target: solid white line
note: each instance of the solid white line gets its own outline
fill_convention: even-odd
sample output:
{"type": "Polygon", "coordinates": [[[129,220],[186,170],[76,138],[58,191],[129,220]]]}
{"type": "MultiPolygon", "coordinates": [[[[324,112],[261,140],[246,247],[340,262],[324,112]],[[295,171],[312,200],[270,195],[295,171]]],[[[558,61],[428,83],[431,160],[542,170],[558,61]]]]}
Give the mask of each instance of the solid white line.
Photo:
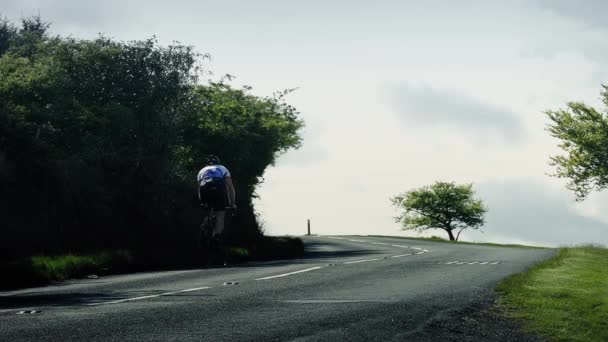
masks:
{"type": "Polygon", "coordinates": [[[316,266],[318,267],[314,267],[306,269],[288,273],[271,276],[255,279],[256,280],[263,280],[272,279],[276,278],[283,277],[295,274],[306,272],[319,269],[323,267],[321,266],[316,266]]]}
{"type": "Polygon", "coordinates": [[[361,260],[346,262],[343,264],[352,264],[366,262],[373,261],[377,261],[382,259],[377,258],[375,259],[371,259],[361,260]]]}
{"type": "Polygon", "coordinates": [[[409,254],[396,255],[389,257],[392,258],[397,258],[406,256],[410,256],[414,254],[413,253],[409,253],[409,254]]]}
{"type": "Polygon", "coordinates": [[[189,292],[201,290],[205,289],[209,289],[212,287],[200,287],[198,288],[194,288],[178,291],[174,292],[169,294],[180,293],[189,292]]]}
{"type": "Polygon", "coordinates": [[[16,308],[12,309],[6,309],[0,310],[0,313],[10,312],[19,311],[23,311],[32,310],[30,309],[19,308],[16,308]]]}
{"type": "Polygon", "coordinates": [[[198,287],[200,288],[195,288],[177,291],[162,293],[161,294],[144,296],[130,298],[119,300],[111,301],[96,303],[87,304],[85,305],[92,306],[102,305],[109,304],[115,304],[145,299],[154,298],[176,294],[180,293],[196,291],[205,289],[209,289],[212,287],[198,287]]]}

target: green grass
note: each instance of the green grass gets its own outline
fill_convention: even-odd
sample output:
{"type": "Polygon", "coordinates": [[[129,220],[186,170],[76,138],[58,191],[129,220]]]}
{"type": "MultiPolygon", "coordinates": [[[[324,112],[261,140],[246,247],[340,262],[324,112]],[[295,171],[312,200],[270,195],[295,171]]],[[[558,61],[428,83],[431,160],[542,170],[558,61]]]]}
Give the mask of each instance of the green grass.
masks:
{"type": "Polygon", "coordinates": [[[499,284],[497,290],[501,295],[498,304],[505,311],[507,315],[521,320],[527,330],[556,341],[608,341],[608,249],[596,247],[562,248],[556,257],[537,265],[526,272],[509,277],[499,284]]]}
{"type": "MultiPolygon", "coordinates": [[[[0,263],[0,275],[2,279],[0,283],[0,289],[11,289],[46,285],[50,283],[76,278],[81,278],[91,274],[100,275],[122,273],[136,271],[178,269],[196,267],[200,267],[203,261],[198,254],[190,254],[170,249],[158,249],[138,250],[136,259],[133,253],[124,250],[108,251],[92,254],[72,254],[52,256],[34,256],[13,261],[0,263]]],[[[228,246],[226,252],[232,261],[241,262],[255,260],[288,259],[302,256],[304,252],[304,246],[301,239],[293,237],[269,237],[265,236],[246,245],[228,246]]]]}
{"type": "Polygon", "coordinates": [[[89,255],[81,255],[73,254],[53,256],[34,256],[7,263],[0,264],[0,273],[4,279],[0,284],[0,288],[6,289],[32,286],[43,285],[56,281],[61,281],[73,278],[80,278],[91,274],[100,275],[111,273],[118,273],[128,271],[133,262],[133,258],[130,252],[121,250],[111,252],[107,251],[89,255]]]}
{"type": "Polygon", "coordinates": [[[366,236],[372,237],[376,237],[387,238],[385,237],[393,238],[397,238],[409,240],[419,240],[437,242],[454,244],[475,245],[489,246],[500,247],[528,248],[551,248],[549,247],[533,246],[529,245],[513,244],[502,244],[486,242],[478,242],[456,241],[452,241],[439,237],[435,236],[427,237],[412,237],[392,236],[368,235],[366,236]]]}

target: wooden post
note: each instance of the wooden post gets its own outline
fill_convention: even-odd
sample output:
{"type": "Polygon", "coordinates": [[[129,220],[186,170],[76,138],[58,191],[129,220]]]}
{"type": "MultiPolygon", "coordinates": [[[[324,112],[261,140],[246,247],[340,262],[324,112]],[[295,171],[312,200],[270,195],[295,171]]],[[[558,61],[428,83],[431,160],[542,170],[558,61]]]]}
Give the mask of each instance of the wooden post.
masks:
{"type": "Polygon", "coordinates": [[[310,219],[307,220],[308,234],[306,234],[310,236],[311,235],[310,226],[310,219]]]}

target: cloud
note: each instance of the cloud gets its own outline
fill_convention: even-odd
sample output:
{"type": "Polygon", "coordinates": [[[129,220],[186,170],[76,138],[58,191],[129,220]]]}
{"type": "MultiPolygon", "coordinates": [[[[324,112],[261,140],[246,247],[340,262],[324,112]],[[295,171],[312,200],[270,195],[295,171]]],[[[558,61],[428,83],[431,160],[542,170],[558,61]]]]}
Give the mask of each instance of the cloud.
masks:
{"type": "Polygon", "coordinates": [[[300,149],[296,150],[291,150],[286,153],[278,158],[277,163],[278,166],[291,166],[298,167],[309,166],[312,164],[324,161],[328,159],[328,153],[326,149],[321,145],[317,143],[309,144],[304,143],[300,149]]]}
{"type": "Polygon", "coordinates": [[[581,2],[566,0],[538,0],[538,4],[541,8],[545,8],[561,16],[573,19],[579,21],[584,24],[596,28],[608,28],[608,23],[605,15],[608,11],[608,2],[601,0],[588,0],[581,2]]]}
{"type": "Polygon", "coordinates": [[[393,87],[390,91],[390,95],[393,106],[397,111],[403,122],[408,125],[437,125],[457,130],[463,137],[486,141],[499,140],[510,143],[521,142],[525,135],[523,123],[517,115],[509,110],[489,103],[485,103],[475,98],[455,90],[433,88],[427,85],[415,86],[408,83],[393,87]]]}
{"type": "Polygon", "coordinates": [[[287,166],[302,167],[325,161],[328,159],[328,151],[323,142],[323,133],[325,129],[324,123],[317,119],[310,117],[305,117],[305,126],[301,134],[303,138],[302,147],[297,150],[290,150],[278,158],[276,164],[279,166],[287,166]]]}
{"type": "Polygon", "coordinates": [[[488,207],[487,222],[484,229],[485,234],[475,233],[462,234],[468,240],[503,241],[501,242],[518,241],[556,246],[592,243],[608,245],[608,225],[599,219],[579,212],[575,207],[572,194],[567,191],[553,188],[541,180],[514,180],[510,181],[494,181],[481,183],[476,186],[478,194],[488,207]]]}
{"type": "Polygon", "coordinates": [[[43,19],[55,22],[54,24],[61,25],[67,23],[92,26],[102,24],[111,19],[117,19],[110,16],[120,14],[117,7],[118,3],[105,4],[101,2],[72,0],[54,0],[42,2],[38,1],[7,0],[3,5],[3,12],[10,15],[21,17],[26,17],[36,15],[40,15],[43,19]]]}
{"type": "MultiPolygon", "coordinates": [[[[608,10],[608,2],[597,0],[576,1],[560,0],[536,0],[532,6],[541,12],[535,16],[536,23],[535,27],[529,29],[529,39],[522,52],[523,57],[540,57],[546,59],[552,59],[557,58],[561,55],[579,55],[599,65],[603,65],[608,55],[608,43],[605,38],[608,25],[604,15],[608,10]]],[[[597,72],[597,84],[605,80],[606,74],[602,72],[597,72]]]]}

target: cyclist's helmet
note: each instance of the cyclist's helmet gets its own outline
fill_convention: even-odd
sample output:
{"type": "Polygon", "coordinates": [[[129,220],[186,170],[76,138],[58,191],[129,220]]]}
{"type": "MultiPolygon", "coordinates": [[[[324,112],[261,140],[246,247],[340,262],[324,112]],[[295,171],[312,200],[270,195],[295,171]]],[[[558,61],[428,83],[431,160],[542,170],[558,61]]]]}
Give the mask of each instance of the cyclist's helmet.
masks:
{"type": "Polygon", "coordinates": [[[215,155],[209,155],[206,161],[207,165],[219,165],[220,163],[220,158],[215,155]]]}

